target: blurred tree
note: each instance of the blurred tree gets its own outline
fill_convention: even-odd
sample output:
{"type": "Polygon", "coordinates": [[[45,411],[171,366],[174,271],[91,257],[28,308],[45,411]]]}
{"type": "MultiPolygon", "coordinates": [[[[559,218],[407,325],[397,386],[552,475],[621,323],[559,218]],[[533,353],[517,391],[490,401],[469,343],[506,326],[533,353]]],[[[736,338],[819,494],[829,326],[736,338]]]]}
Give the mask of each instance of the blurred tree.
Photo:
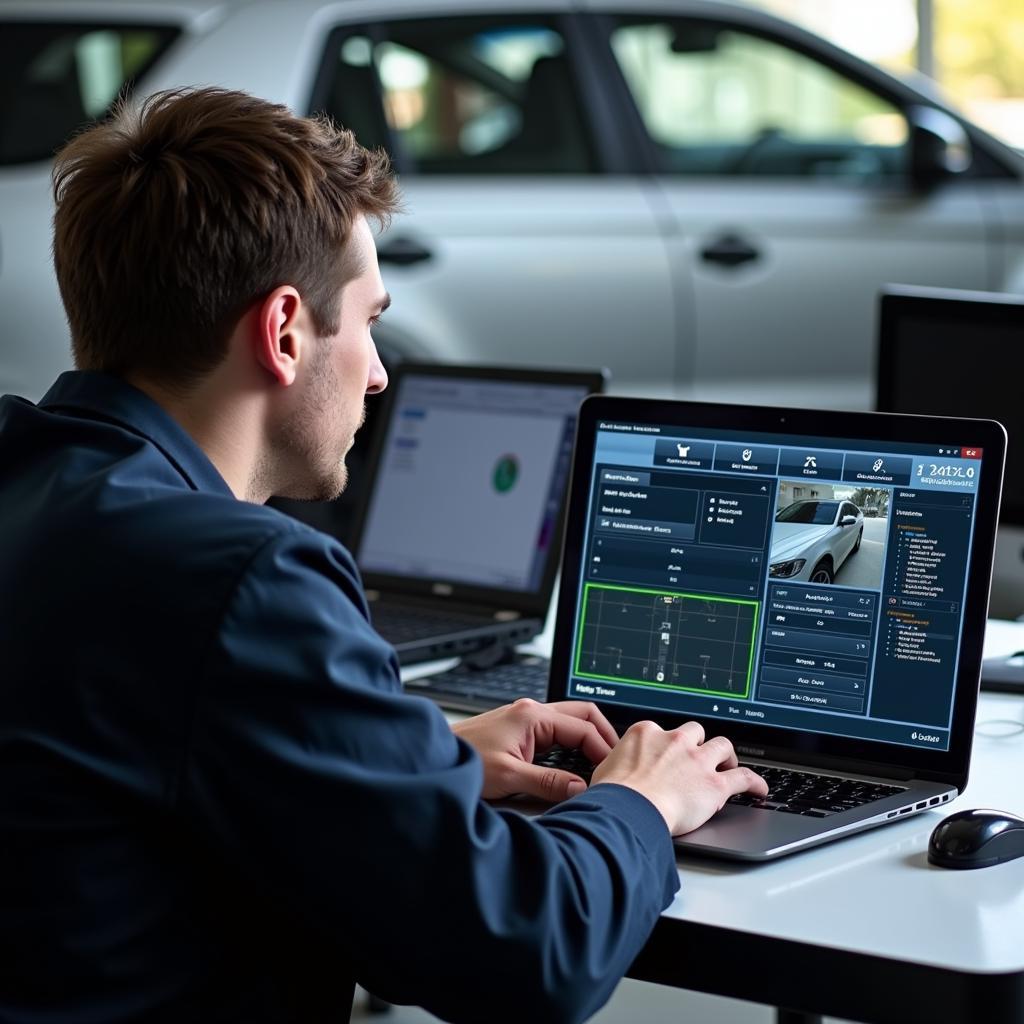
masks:
{"type": "Polygon", "coordinates": [[[1024,4],[1019,0],[935,0],[936,50],[939,78],[947,90],[958,99],[1024,98],[1024,4]]]}
{"type": "MultiPolygon", "coordinates": [[[[1024,0],[930,0],[932,15],[932,52],[934,56],[934,76],[950,99],[972,119],[1007,142],[1024,149],[1024,0]]],[[[916,42],[917,0],[747,0],[754,6],[766,7],[832,39],[836,43],[889,70],[899,72],[919,65],[916,42]]]]}

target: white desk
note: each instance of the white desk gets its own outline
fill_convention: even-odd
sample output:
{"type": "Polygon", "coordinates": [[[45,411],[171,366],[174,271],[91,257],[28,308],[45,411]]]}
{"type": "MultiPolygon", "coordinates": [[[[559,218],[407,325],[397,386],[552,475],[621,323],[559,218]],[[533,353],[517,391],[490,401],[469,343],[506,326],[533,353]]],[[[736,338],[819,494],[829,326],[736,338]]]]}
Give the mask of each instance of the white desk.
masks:
{"type": "MultiPolygon", "coordinates": [[[[884,1024],[914,1022],[1024,1022],[1024,858],[971,872],[931,867],[926,858],[927,841],[934,826],[954,809],[987,806],[1024,815],[1024,696],[985,693],[980,699],[968,791],[950,805],[777,861],[754,865],[680,855],[681,892],[662,916],[648,944],[628,973],[634,978],[787,1008],[779,1012],[780,1022],[812,1021],[820,1014],[884,1024]]],[[[1024,648],[1024,623],[989,622],[984,653],[992,657],[1024,648]]]]}
{"type": "MultiPolygon", "coordinates": [[[[706,859],[680,858],[681,891],[661,919],[652,939],[629,973],[634,977],[819,1014],[877,1022],[938,1021],[1024,1021],[1024,858],[989,868],[958,872],[931,866],[926,859],[927,840],[934,826],[953,809],[988,806],[1024,815],[1024,697],[983,693],[980,703],[967,793],[948,806],[778,861],[750,866],[706,859]]],[[[1024,625],[990,623],[985,653],[996,656],[1023,647],[1024,625]]],[[[808,1019],[798,1014],[779,1013],[782,1020],[808,1019]]]]}

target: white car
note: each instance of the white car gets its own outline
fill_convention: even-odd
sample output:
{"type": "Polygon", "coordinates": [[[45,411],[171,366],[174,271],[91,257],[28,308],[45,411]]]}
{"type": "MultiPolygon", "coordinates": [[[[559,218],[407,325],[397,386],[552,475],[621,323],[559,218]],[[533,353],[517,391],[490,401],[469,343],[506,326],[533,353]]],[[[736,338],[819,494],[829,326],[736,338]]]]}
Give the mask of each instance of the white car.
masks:
{"type": "Polygon", "coordinates": [[[770,556],[769,577],[774,578],[825,584],[831,584],[844,561],[860,549],[864,531],[862,511],[852,502],[832,499],[808,499],[794,502],[779,510],[775,518],[770,556]]]}
{"type": "Polygon", "coordinates": [[[384,274],[395,303],[377,333],[386,356],[612,369],[614,389],[739,399],[747,381],[770,401],[870,405],[877,295],[886,282],[1024,292],[1024,159],[945,106],[924,81],[911,85],[784,21],[745,6],[690,0],[534,0],[501,5],[482,0],[0,0],[0,389],[37,398],[69,360],[65,323],[50,264],[50,157],[76,127],[105,113],[116,93],[211,83],[250,91],[305,112],[327,111],[367,144],[387,147],[400,174],[408,210],[379,241],[384,274]]]}

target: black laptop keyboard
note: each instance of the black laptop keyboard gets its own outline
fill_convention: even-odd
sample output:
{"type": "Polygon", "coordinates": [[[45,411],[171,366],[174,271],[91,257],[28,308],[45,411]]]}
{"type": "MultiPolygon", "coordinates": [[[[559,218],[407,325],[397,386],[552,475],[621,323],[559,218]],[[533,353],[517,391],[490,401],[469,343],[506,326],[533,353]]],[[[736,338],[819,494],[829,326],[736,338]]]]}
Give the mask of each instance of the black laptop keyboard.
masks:
{"type": "Polygon", "coordinates": [[[431,636],[442,636],[448,633],[481,626],[490,621],[488,617],[463,614],[452,611],[437,611],[413,606],[383,604],[371,606],[371,617],[374,628],[393,645],[431,636]]]}
{"type": "Polygon", "coordinates": [[[762,809],[820,817],[858,808],[863,805],[906,791],[902,787],[750,763],[745,765],[766,780],[770,792],[764,800],[747,793],[731,797],[729,802],[762,809]]]}
{"type": "Polygon", "coordinates": [[[463,663],[448,671],[421,679],[409,687],[412,692],[429,697],[439,704],[457,710],[483,711],[509,703],[521,697],[529,697],[542,702],[547,698],[549,660],[535,656],[520,656],[517,660],[480,669],[473,668],[463,663]]]}
{"type": "Polygon", "coordinates": [[[541,766],[555,768],[571,772],[579,776],[589,783],[596,767],[579,748],[568,748],[557,745],[542,754],[538,754],[534,759],[534,763],[541,766]]]}
{"type": "MultiPolygon", "coordinates": [[[[769,784],[769,795],[764,799],[745,793],[734,796],[728,802],[762,809],[818,817],[823,817],[857,808],[871,802],[903,792],[906,788],[784,768],[746,763],[745,767],[752,769],[769,784]]],[[[556,746],[546,753],[535,758],[533,763],[570,771],[590,782],[594,767],[580,750],[556,746]]]]}

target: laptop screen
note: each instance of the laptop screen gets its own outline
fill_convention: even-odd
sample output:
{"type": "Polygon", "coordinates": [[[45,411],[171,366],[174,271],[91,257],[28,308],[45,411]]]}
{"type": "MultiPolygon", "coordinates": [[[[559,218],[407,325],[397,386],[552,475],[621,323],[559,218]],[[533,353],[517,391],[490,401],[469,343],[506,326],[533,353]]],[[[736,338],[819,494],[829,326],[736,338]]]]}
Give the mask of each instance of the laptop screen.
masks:
{"type": "Polygon", "coordinates": [[[446,375],[436,368],[429,372],[410,371],[399,374],[356,555],[363,572],[413,580],[442,580],[479,587],[524,592],[540,591],[558,540],[578,407],[595,383],[550,383],[524,370],[523,379],[515,379],[515,371],[498,371],[489,379],[486,371],[446,375]]]}
{"type": "Polygon", "coordinates": [[[998,479],[1003,452],[992,452],[991,470],[973,421],[948,420],[935,442],[853,438],[693,426],[602,417],[587,426],[587,465],[578,465],[569,530],[581,536],[563,572],[563,587],[572,586],[571,653],[551,693],[631,708],[945,751],[950,748],[960,643],[979,496],[987,471],[998,479]]]}

